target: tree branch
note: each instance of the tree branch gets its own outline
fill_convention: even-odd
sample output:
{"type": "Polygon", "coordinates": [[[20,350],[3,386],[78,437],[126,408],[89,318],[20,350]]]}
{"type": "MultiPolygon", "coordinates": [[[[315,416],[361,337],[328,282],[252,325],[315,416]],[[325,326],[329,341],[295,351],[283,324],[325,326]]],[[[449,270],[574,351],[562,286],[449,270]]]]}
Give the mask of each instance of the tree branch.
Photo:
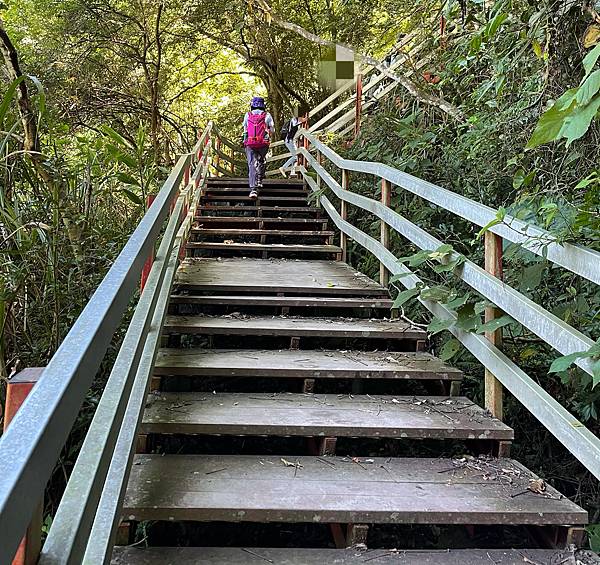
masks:
{"type": "MultiPolygon", "coordinates": [[[[379,71],[402,86],[414,97],[418,100],[426,104],[437,107],[454,118],[459,121],[465,121],[465,116],[461,110],[441,97],[424,92],[413,82],[409,79],[405,77],[391,72],[376,59],[370,56],[355,51],[351,46],[341,43],[338,44],[355,53],[366,63],[373,66],[379,71]]],[[[291,23],[284,20],[274,13],[265,0],[255,0],[259,8],[263,11],[268,22],[273,21],[280,27],[301,36],[310,41],[320,45],[329,46],[337,44],[332,41],[324,39],[317,35],[308,31],[297,24],[291,23]]]]}

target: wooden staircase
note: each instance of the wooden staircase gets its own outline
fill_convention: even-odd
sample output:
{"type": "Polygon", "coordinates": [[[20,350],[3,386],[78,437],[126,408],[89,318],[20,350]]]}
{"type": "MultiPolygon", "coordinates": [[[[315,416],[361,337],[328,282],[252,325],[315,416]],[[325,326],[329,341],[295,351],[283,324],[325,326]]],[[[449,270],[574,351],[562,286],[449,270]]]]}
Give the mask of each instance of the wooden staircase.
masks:
{"type": "MultiPolygon", "coordinates": [[[[341,261],[326,220],[316,206],[309,204],[302,181],[267,180],[257,202],[248,201],[246,179],[210,179],[187,247],[188,259],[180,266],[164,329],[165,346],[159,353],[123,510],[124,524],[149,521],[181,523],[179,537],[161,537],[157,545],[211,545],[211,538],[192,544],[184,532],[195,523],[252,524],[269,523],[326,527],[331,538],[320,548],[310,548],[311,540],[297,539],[297,548],[277,548],[279,539],[258,539],[249,547],[201,547],[115,548],[113,564],[205,563],[212,564],[272,563],[283,564],[362,563],[459,564],[568,563],[570,553],[559,549],[453,549],[441,551],[369,549],[370,529],[403,525],[460,526],[473,536],[474,526],[518,526],[532,544],[541,538],[556,546],[577,542],[588,514],[508,456],[513,430],[458,393],[462,374],[426,352],[426,332],[408,322],[390,317],[389,291],[341,261]]],[[[403,547],[408,541],[399,535],[390,547],[403,547]]]]}

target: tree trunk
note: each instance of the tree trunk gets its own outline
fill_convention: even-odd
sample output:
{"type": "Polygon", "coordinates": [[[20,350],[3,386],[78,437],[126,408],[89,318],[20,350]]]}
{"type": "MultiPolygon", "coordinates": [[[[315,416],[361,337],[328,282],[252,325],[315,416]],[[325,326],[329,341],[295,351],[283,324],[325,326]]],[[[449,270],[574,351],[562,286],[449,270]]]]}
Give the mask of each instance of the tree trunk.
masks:
{"type": "MultiPolygon", "coordinates": [[[[27,84],[23,79],[18,86],[17,95],[19,114],[22,123],[24,135],[24,140],[23,149],[28,152],[39,152],[40,145],[36,123],[35,114],[32,109],[27,84]]],[[[0,18],[0,48],[11,81],[16,80],[23,76],[20,68],[18,56],[16,49],[13,44],[4,27],[5,26],[0,18]]],[[[30,156],[35,159],[34,155],[30,156]]]]}

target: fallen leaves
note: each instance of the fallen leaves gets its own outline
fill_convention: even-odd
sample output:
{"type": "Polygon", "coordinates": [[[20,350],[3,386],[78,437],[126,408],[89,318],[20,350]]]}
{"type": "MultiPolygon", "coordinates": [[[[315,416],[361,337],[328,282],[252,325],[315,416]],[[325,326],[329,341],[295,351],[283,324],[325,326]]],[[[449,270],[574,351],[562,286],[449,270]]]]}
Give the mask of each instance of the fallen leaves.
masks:
{"type": "Polygon", "coordinates": [[[528,490],[538,494],[543,494],[546,490],[546,484],[544,480],[542,479],[532,479],[529,481],[528,490]]]}

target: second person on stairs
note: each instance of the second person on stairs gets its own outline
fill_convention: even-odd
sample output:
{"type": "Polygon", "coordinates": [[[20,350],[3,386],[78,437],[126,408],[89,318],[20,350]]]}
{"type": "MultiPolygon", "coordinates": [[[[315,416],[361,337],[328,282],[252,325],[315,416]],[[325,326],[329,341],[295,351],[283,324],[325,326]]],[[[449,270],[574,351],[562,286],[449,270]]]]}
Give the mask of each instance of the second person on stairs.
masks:
{"type": "Polygon", "coordinates": [[[265,102],[262,97],[253,97],[250,104],[250,111],[246,113],[243,121],[244,137],[243,143],[245,148],[248,163],[249,177],[250,198],[254,200],[258,197],[258,192],[261,187],[265,176],[266,168],[266,157],[269,147],[271,138],[274,134],[274,122],[271,114],[266,111],[265,102]]]}

